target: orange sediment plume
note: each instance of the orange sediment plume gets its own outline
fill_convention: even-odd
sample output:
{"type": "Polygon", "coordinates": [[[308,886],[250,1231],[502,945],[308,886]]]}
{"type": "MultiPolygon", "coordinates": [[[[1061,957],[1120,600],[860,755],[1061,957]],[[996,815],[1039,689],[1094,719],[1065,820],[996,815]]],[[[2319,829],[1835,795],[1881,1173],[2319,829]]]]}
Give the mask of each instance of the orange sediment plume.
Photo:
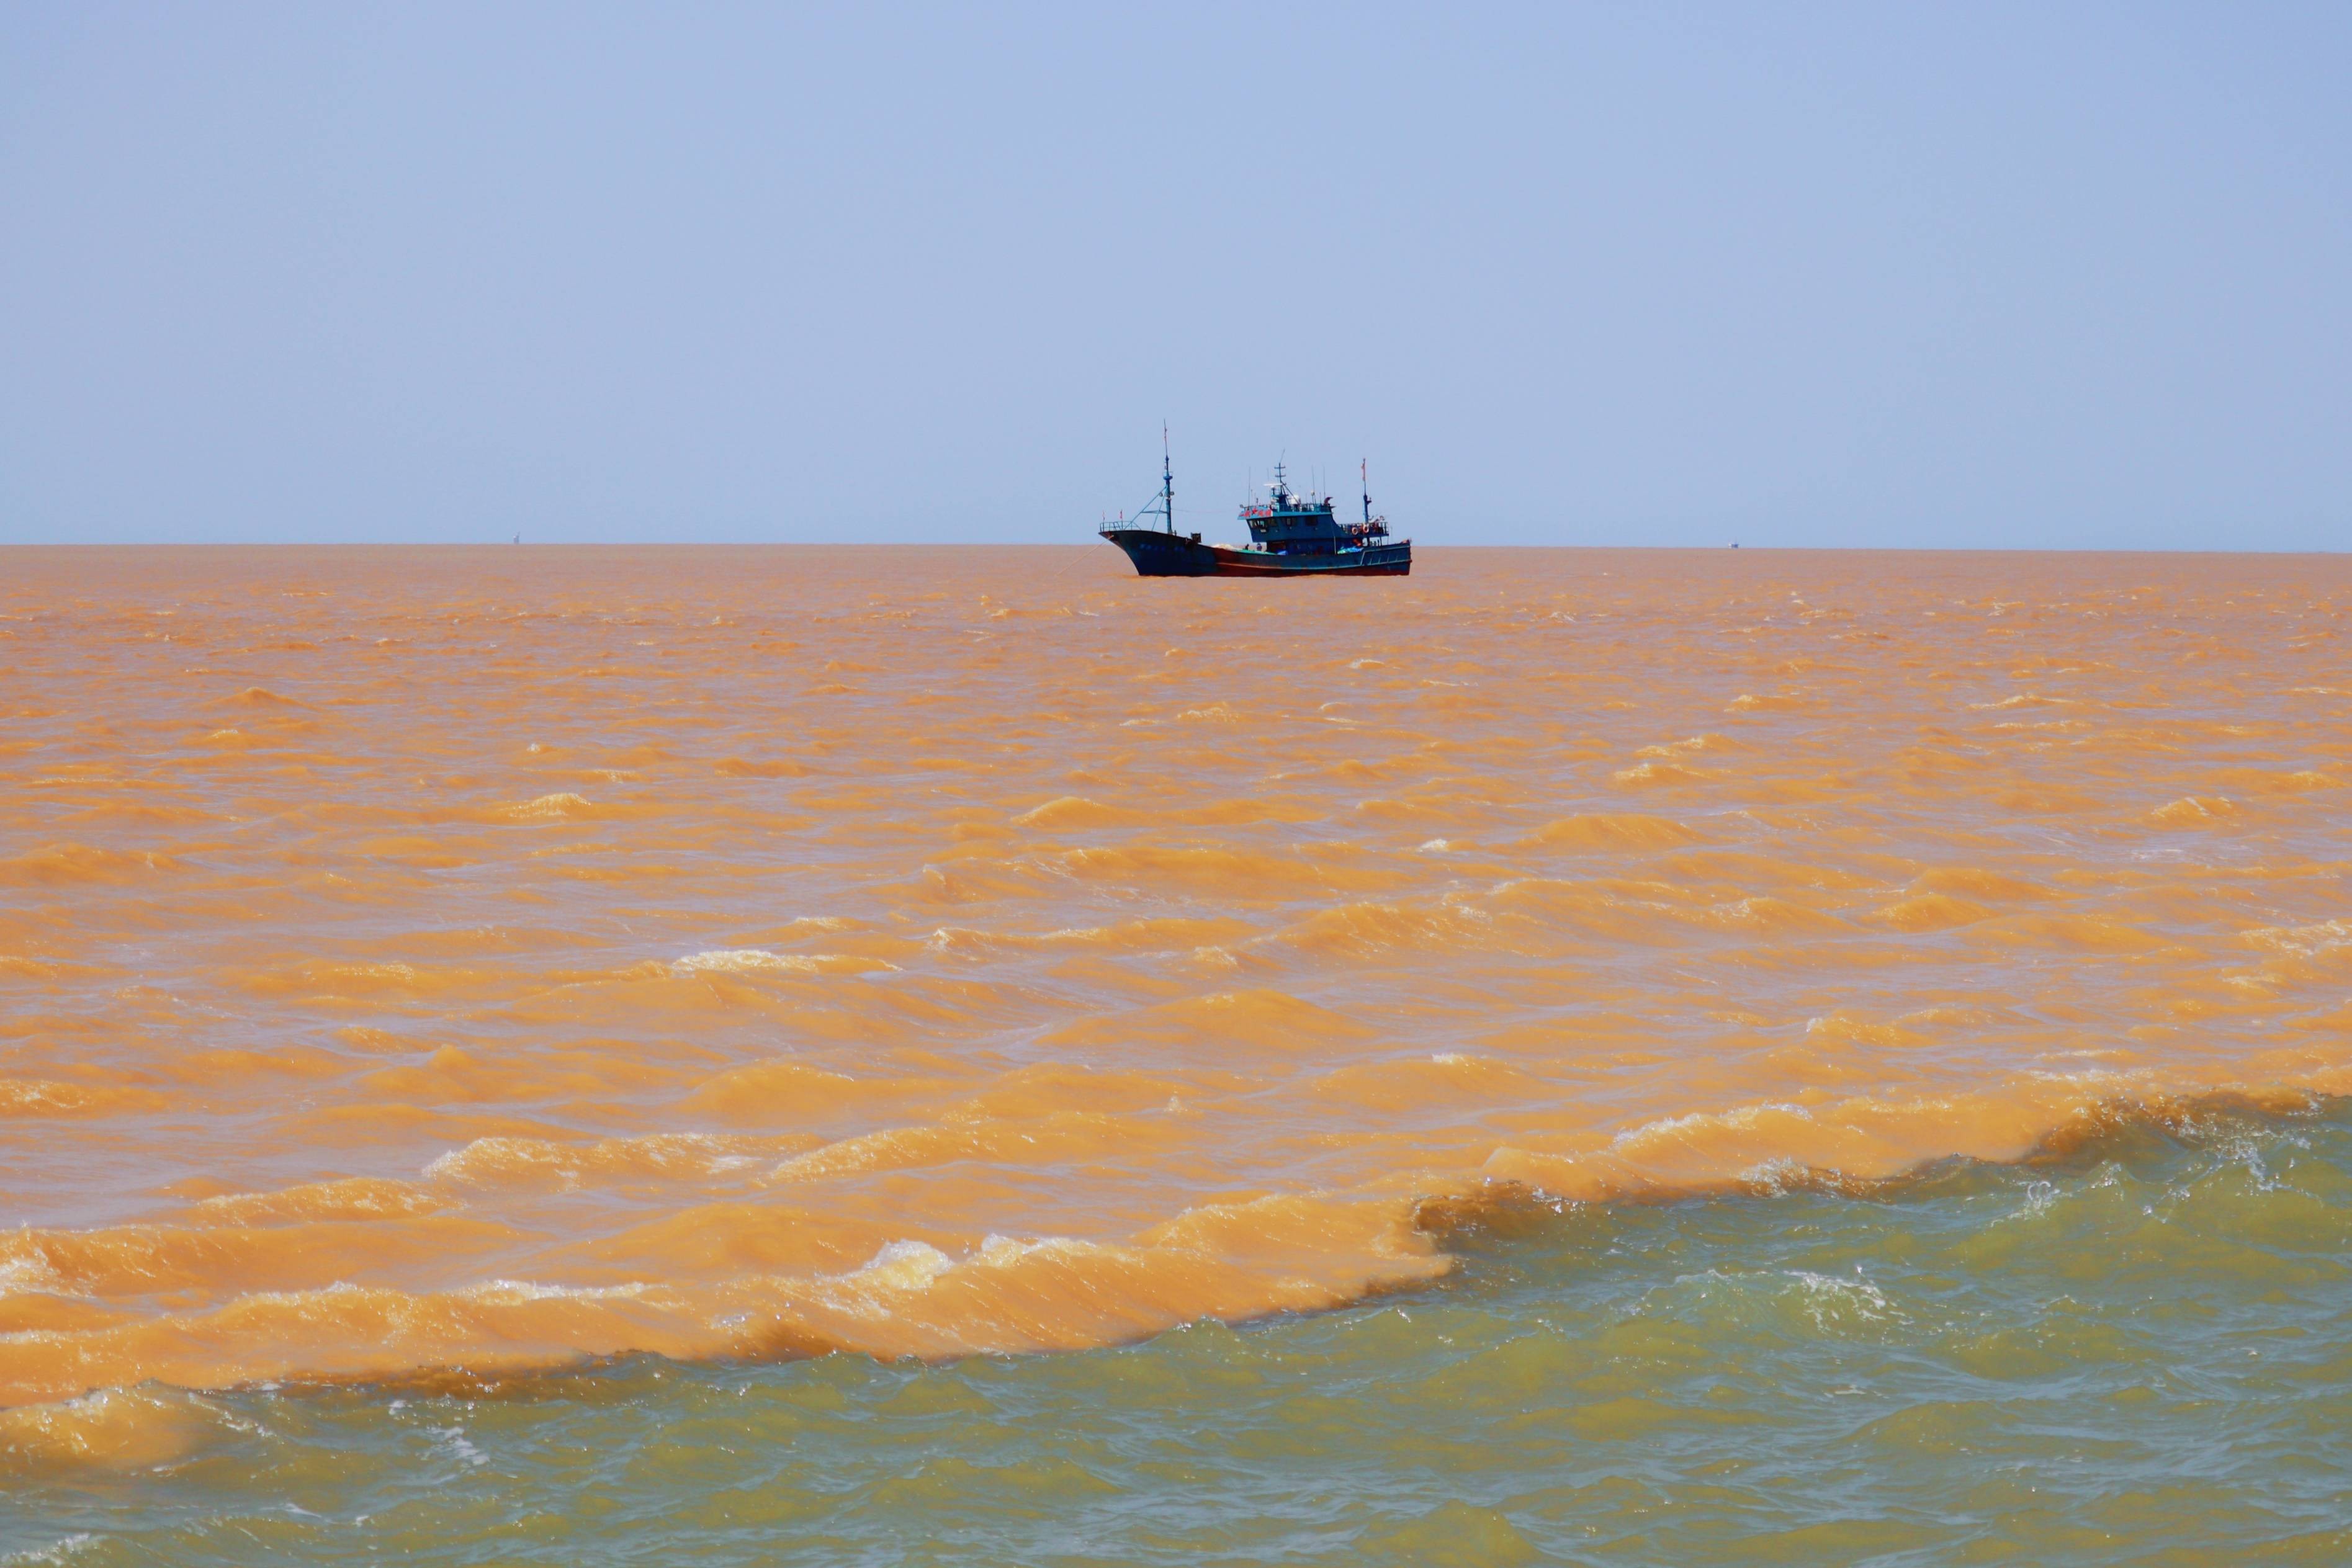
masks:
{"type": "Polygon", "coordinates": [[[1287,585],[1142,580],[1034,551],[15,551],[0,612],[16,615],[0,789],[0,1439],[104,1469],[163,1463],[214,1418],[195,1391],[265,1379],[485,1373],[610,1354],[947,1356],[1100,1346],[1191,1321],[1320,1309],[1428,1280],[1448,1264],[1420,1216],[1529,1192],[1580,1202],[1885,1180],[1942,1159],[2019,1160],[2117,1115],[2221,1094],[2280,1107],[2352,1089],[2352,924],[2343,902],[2352,682],[2337,643],[2352,567],[2315,561],[1435,551],[1412,580],[1287,585]]]}

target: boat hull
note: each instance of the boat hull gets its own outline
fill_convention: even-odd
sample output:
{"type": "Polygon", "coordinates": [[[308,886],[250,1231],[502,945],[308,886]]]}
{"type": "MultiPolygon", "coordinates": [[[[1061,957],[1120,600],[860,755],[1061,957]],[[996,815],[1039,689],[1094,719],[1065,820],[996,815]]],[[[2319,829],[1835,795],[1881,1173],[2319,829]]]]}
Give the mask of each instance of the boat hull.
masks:
{"type": "Polygon", "coordinates": [[[1411,567],[1410,541],[1328,553],[1277,552],[1202,543],[1193,537],[1145,528],[1111,528],[1102,535],[1127,553],[1140,576],[1308,577],[1312,576],[1410,575],[1411,567]]]}

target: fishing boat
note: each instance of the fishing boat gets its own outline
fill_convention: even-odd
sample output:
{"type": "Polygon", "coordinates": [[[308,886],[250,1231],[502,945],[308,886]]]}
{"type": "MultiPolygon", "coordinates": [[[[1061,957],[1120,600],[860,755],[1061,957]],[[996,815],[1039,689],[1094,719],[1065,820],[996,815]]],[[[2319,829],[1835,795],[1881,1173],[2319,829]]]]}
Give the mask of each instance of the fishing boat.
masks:
{"type": "Polygon", "coordinates": [[[1238,513],[1252,539],[1246,546],[1203,542],[1199,532],[1179,533],[1173,522],[1172,476],[1163,434],[1163,484],[1156,499],[1131,518],[1124,515],[1101,526],[1100,536],[1125,550],[1141,576],[1215,576],[1410,575],[1412,548],[1410,539],[1391,539],[1385,518],[1372,515],[1365,466],[1361,521],[1339,521],[1331,497],[1299,496],[1289,489],[1284,465],[1276,464],[1266,501],[1244,503],[1238,513]]]}

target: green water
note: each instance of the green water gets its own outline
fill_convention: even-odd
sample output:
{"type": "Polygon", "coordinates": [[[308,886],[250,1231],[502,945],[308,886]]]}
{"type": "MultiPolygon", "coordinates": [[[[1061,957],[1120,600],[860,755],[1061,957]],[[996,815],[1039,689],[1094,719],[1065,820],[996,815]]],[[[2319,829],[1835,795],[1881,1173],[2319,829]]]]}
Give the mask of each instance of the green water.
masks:
{"type": "Polygon", "coordinates": [[[1950,1166],[1876,1192],[1815,1191],[1607,1208],[1516,1204],[1450,1228],[1459,1271],[1428,1290],[1312,1318],[1191,1327],[1124,1350],[934,1367],[839,1357],[794,1364],[681,1365],[647,1358],[488,1385],[257,1389],[208,1396],[142,1390],[159,1419],[194,1425],[193,1448],[155,1466],[69,1460],[18,1447],[5,1460],[0,1547],[7,1563],[2352,1563],[2352,1106],[2340,1103],[2269,1120],[2229,1110],[2117,1128],[2088,1146],[2020,1167],[1950,1166]]]}

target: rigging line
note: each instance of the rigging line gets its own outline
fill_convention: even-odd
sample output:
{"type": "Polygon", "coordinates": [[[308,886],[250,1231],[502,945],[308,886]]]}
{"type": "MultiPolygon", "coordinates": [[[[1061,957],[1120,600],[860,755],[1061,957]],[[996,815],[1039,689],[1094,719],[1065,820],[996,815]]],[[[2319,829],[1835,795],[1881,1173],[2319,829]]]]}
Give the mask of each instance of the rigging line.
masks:
{"type": "MultiPolygon", "coordinates": [[[[1039,586],[1045,588],[1051,588],[1058,585],[1060,581],[1076,563],[1078,555],[1090,553],[1081,549],[1072,553],[1060,567],[1047,576],[1039,586]]],[[[1110,541],[1103,538],[1097,534],[1096,540],[1097,544],[1108,545],[1110,541]]]]}

